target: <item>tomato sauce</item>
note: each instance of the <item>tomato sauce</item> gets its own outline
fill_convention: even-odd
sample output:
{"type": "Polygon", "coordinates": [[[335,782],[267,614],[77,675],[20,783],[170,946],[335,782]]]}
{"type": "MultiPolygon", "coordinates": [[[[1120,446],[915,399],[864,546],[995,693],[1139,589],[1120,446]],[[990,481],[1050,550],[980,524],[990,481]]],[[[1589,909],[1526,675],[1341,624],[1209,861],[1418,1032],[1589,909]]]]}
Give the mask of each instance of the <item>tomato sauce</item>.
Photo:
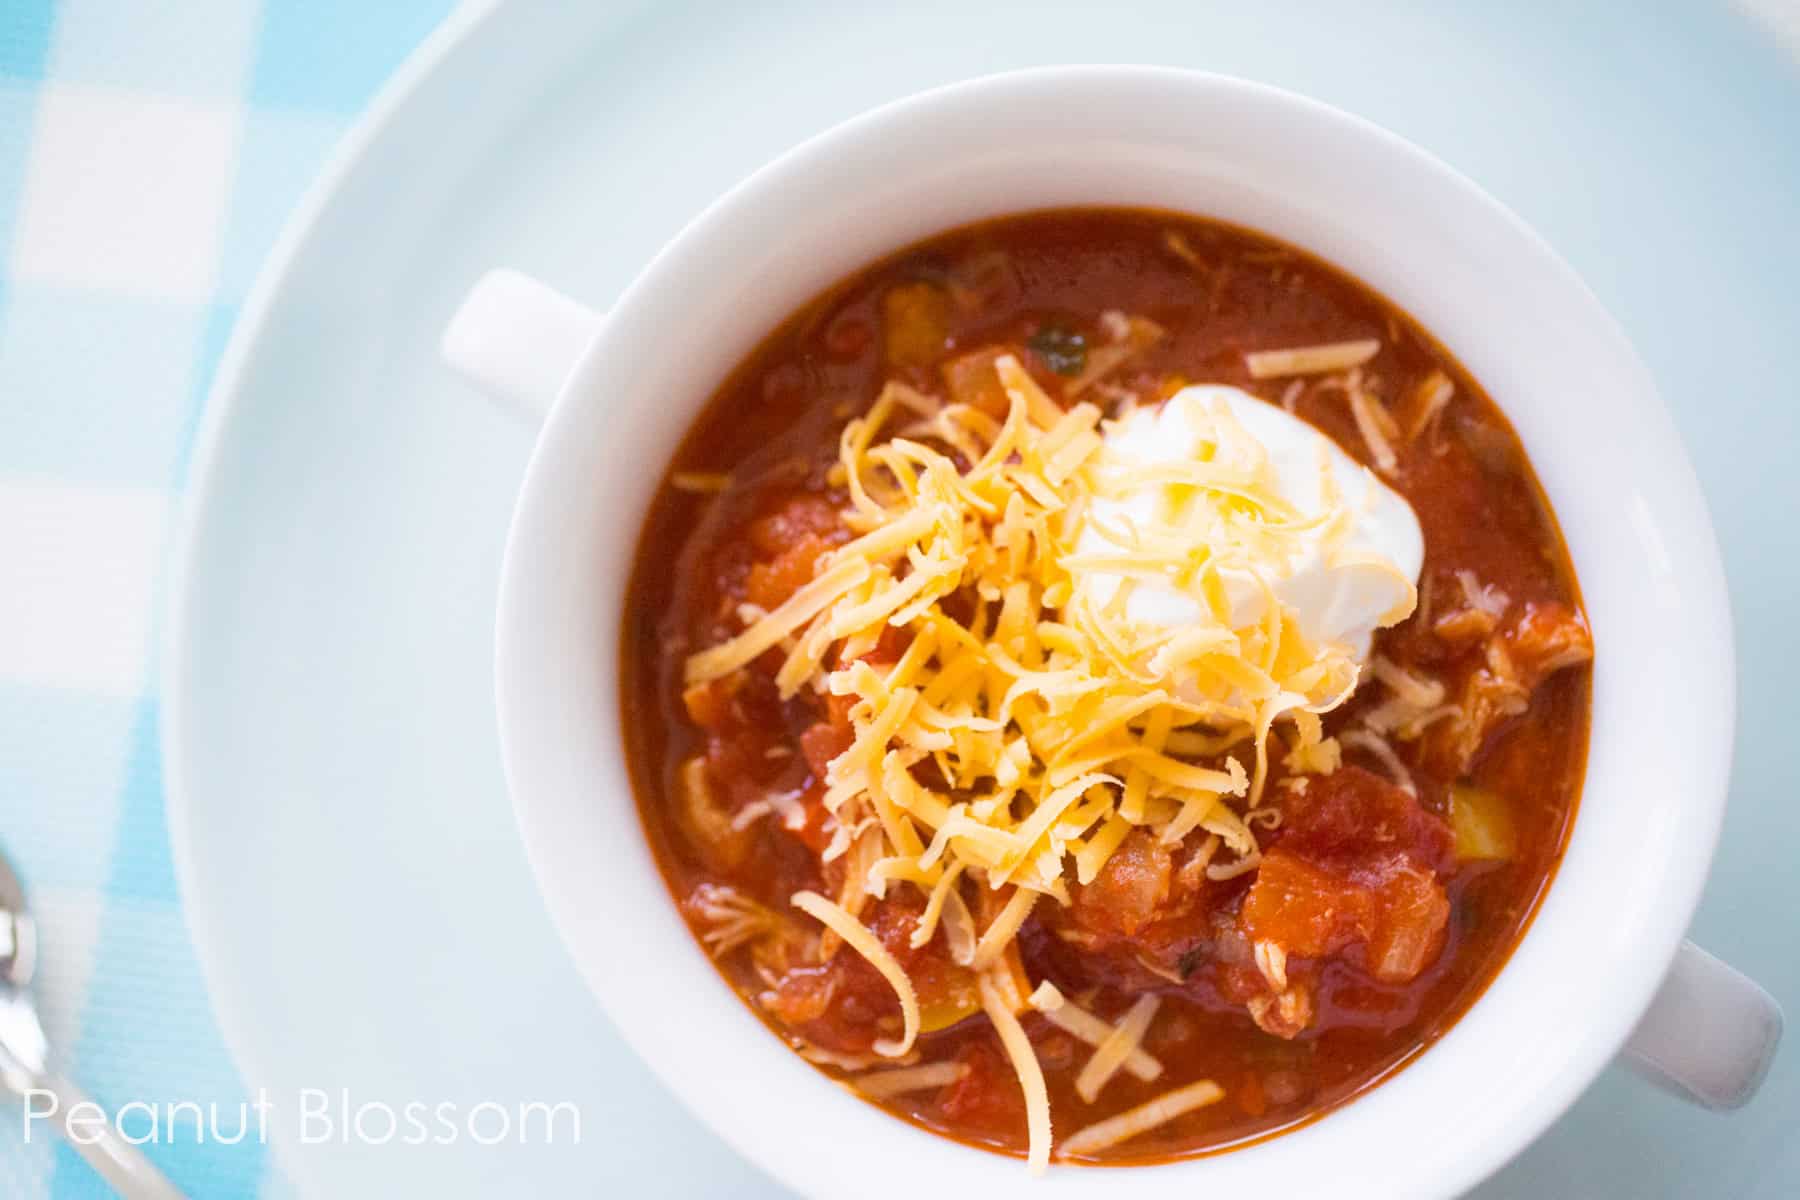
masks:
{"type": "MultiPolygon", "coordinates": [[[[716,392],[685,440],[646,520],[629,589],[622,678],[626,748],[645,828],[676,900],[732,985],[774,1030],[840,1076],[856,1074],[872,1042],[896,1029],[895,993],[867,961],[845,950],[818,962],[788,899],[802,888],[835,894],[844,866],[819,860],[831,834],[821,776],[851,736],[843,712],[809,691],[781,701],[771,679],[781,655],[772,651],[729,681],[684,690],[684,658],[737,633],[743,603],[769,609],[805,583],[819,557],[847,539],[829,477],[842,427],[894,377],[941,396],[980,348],[1009,348],[1053,396],[1125,313],[1155,321],[1165,335],[1131,356],[1090,400],[1153,404],[1187,382],[1227,383],[1289,408],[1366,463],[1374,460],[1342,390],[1325,377],[1252,379],[1246,351],[1374,338],[1381,346],[1360,377],[1394,417],[1397,464],[1383,476],[1417,511],[1427,547],[1417,612],[1377,637],[1374,653],[1403,672],[1438,683],[1459,714],[1387,738],[1407,776],[1347,740],[1343,767],[1281,794],[1282,825],[1263,834],[1261,868],[1219,881],[1194,871],[1195,846],[1165,847],[1135,833],[1069,908],[1040,904],[1017,938],[1024,968],[1111,1023],[1147,991],[1164,1001],[1143,1045],[1166,1069],[1153,1083],[1119,1073],[1092,1104],[1075,1094],[1074,1078],[1093,1049],[1029,1010],[1021,1018],[1044,1070],[1059,1130],[1082,1127],[1200,1078],[1217,1081],[1226,1098],[1106,1151],[1100,1162],[1146,1162],[1218,1151],[1304,1123],[1367,1090],[1430,1047],[1480,995],[1525,931],[1563,853],[1587,753],[1591,650],[1574,573],[1553,517],[1514,431],[1475,381],[1413,320],[1364,286],[1302,252],[1240,229],[1164,212],[1086,209],[1016,216],[957,230],[908,248],[845,281],[785,320],[716,392]],[[1265,937],[1287,946],[1290,987],[1279,991],[1249,949],[1265,937]],[[720,910],[750,903],[743,941],[721,934],[720,910]],[[728,475],[722,491],[691,491],[680,479],[728,475]]],[[[1026,1118],[1018,1080],[941,936],[914,950],[906,940],[924,896],[901,884],[863,917],[914,979],[926,1012],[920,1059],[967,1064],[958,1082],[882,1101],[895,1114],[966,1142],[1023,1154],[1026,1118]]],[[[1390,693],[1368,682],[1325,722],[1328,735],[1357,728],[1390,693]]],[[[897,659],[901,637],[873,654],[897,659]]]]}

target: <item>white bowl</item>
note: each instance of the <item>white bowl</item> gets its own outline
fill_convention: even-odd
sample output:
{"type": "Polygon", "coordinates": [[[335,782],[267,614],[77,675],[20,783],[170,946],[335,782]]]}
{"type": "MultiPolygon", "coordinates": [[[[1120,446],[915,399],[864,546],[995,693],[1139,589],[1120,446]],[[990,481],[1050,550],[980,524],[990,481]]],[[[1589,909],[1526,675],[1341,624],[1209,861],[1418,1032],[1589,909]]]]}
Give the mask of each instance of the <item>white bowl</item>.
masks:
{"type": "MultiPolygon", "coordinates": [[[[1723,578],[1706,510],[1672,424],[1643,365],[1593,296],[1541,240],[1467,180],[1383,130],[1304,98],[1242,80],[1152,68],[1084,67],[1010,73],[931,92],[860,117],[796,148],[724,196],[659,254],[603,321],[504,281],[483,291],[446,338],[451,358],[493,388],[528,399],[549,392],[578,354],[544,426],[516,511],[502,582],[496,661],[501,734],[520,827],[545,898],[571,955],[623,1034],[677,1094],[745,1155],[809,1196],[907,1197],[945,1182],[989,1196],[1169,1197],[1257,1190],[1392,1198],[1454,1194],[1497,1168],[1552,1122],[1622,1046],[1665,978],[1699,894],[1722,820],[1733,719],[1733,652],[1723,578]],[[719,976],[681,920],[643,837],[620,747],[619,627],[636,536],[660,472],[706,397],[775,324],[826,286],[915,239],[986,216],[1085,203],[1175,209],[1255,228],[1335,262],[1415,316],[1476,376],[1512,420],[1554,505],[1576,565],[1597,644],[1588,778],[1566,857],[1532,928],[1494,984],[1450,1033],[1394,1078],[1311,1126],[1229,1154],[1138,1169],[1057,1168],[1035,1181],[1020,1163],[917,1130],[837,1088],[773,1037],[719,976]]],[[[1695,1039],[1661,1039],[1675,1077],[1725,1073],[1740,1091],[1753,1086],[1780,1024],[1734,984],[1696,977],[1704,1002],[1674,1011],[1679,1022],[1724,1014],[1722,1042],[1681,1063],[1695,1039]],[[1734,1035],[1744,1011],[1764,1021],[1754,1037],[1734,1035]]]]}

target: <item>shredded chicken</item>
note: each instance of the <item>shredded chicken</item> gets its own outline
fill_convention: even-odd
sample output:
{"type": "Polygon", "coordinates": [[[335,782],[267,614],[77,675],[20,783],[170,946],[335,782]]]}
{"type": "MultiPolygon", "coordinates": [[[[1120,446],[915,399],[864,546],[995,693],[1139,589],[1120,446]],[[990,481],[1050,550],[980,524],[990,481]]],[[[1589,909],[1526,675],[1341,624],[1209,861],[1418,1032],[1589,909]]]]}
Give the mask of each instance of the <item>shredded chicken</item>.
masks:
{"type": "Polygon", "coordinates": [[[1489,636],[1484,647],[1484,663],[1470,674],[1462,691],[1456,717],[1442,726],[1444,733],[1438,749],[1459,773],[1465,773],[1488,739],[1505,721],[1527,711],[1533,691],[1542,681],[1558,671],[1591,661],[1593,653],[1592,638],[1581,615],[1560,604],[1529,605],[1511,626],[1489,636]]]}
{"type": "MultiPolygon", "coordinates": [[[[1362,724],[1377,735],[1391,735],[1405,741],[1415,740],[1434,725],[1457,715],[1459,707],[1446,701],[1447,692],[1443,682],[1403,669],[1380,655],[1370,662],[1370,672],[1390,693],[1386,699],[1363,714],[1362,724]]],[[[1378,749],[1365,745],[1366,749],[1386,759],[1378,749]]],[[[1346,744],[1353,735],[1345,734],[1346,744]]]]}
{"type": "Polygon", "coordinates": [[[1288,981],[1286,968],[1287,953],[1278,943],[1267,940],[1259,940],[1254,945],[1255,960],[1258,968],[1274,992],[1281,993],[1287,989],[1288,981]]]}
{"type": "Polygon", "coordinates": [[[1442,702],[1446,692],[1442,683],[1407,670],[1383,656],[1377,655],[1370,660],[1369,671],[1393,693],[1417,708],[1428,708],[1442,702]]]}
{"type": "Polygon", "coordinates": [[[1246,1007],[1255,1024],[1266,1033],[1285,1039],[1291,1039],[1303,1032],[1312,1024],[1315,1006],[1309,989],[1298,986],[1290,986],[1275,994],[1255,996],[1246,1002],[1246,1007]]]}
{"type": "Polygon", "coordinates": [[[1594,655],[1592,637],[1580,615],[1560,605],[1529,606],[1516,625],[1513,636],[1514,649],[1524,668],[1532,677],[1533,684],[1555,672],[1590,661],[1594,655]]]}
{"type": "Polygon", "coordinates": [[[787,924],[784,917],[728,885],[702,883],[694,891],[687,903],[688,910],[705,925],[700,939],[715,957],[723,957],[739,947],[759,939],[781,934],[787,924]]]}
{"type": "Polygon", "coordinates": [[[1520,678],[1511,656],[1502,640],[1490,639],[1486,647],[1485,664],[1472,673],[1464,687],[1459,715],[1450,727],[1453,757],[1460,771],[1465,771],[1492,731],[1505,720],[1523,713],[1529,705],[1530,690],[1520,678]]]}
{"type": "Polygon", "coordinates": [[[1417,791],[1410,772],[1388,741],[1370,730],[1363,729],[1348,731],[1339,736],[1345,746],[1362,750],[1377,760],[1396,785],[1411,796],[1417,796],[1417,791]]]}
{"type": "MultiPolygon", "coordinates": [[[[1341,391],[1346,398],[1358,431],[1377,470],[1385,474],[1392,474],[1398,466],[1398,457],[1393,444],[1401,437],[1399,425],[1375,391],[1375,380],[1365,377],[1361,367],[1347,364],[1348,370],[1331,376],[1319,385],[1319,391],[1341,391]]],[[[1379,342],[1368,342],[1371,356],[1379,347],[1379,342]]],[[[1321,347],[1316,349],[1323,350],[1336,348],[1321,347]]]]}
{"type": "Polygon", "coordinates": [[[1455,576],[1463,595],[1463,604],[1438,616],[1430,626],[1440,639],[1453,644],[1467,643],[1492,634],[1504,616],[1510,604],[1510,598],[1504,591],[1479,581],[1473,572],[1465,569],[1457,571],[1455,576]]]}
{"type": "Polygon", "coordinates": [[[1434,370],[1416,386],[1409,399],[1405,438],[1409,445],[1427,431],[1435,427],[1455,393],[1454,383],[1441,370],[1434,370]]]}

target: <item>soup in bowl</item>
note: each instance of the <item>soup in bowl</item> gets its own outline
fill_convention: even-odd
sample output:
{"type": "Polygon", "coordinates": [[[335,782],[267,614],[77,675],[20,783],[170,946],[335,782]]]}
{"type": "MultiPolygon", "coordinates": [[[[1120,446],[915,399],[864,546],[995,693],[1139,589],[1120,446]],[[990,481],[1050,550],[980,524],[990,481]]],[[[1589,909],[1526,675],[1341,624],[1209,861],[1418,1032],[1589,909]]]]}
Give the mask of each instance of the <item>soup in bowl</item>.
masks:
{"type": "MultiPolygon", "coordinates": [[[[1444,1194],[1479,1179],[1550,1121],[1624,1043],[1670,966],[1717,836],[1730,719],[1730,642],[1715,551],[1690,471],[1642,368],[1590,295],[1506,212],[1426,155],[1340,113],[1242,81],[1146,69],[1091,67],[999,77],[902,102],[808,143],[731,192],[665,249],[604,320],[513,275],[489,280],[451,326],[446,350],[469,374],[529,407],[566,375],[521,495],[503,580],[497,665],[503,742],[525,842],[565,941],[614,1020],[664,1078],[736,1146],[803,1191],[897,1196],[934,1177],[1003,1191],[1104,1186],[1111,1196],[1268,1181],[1351,1194],[1444,1194]],[[1069,1165],[1037,1183],[1007,1156],[1069,1165]]],[[[1653,1046],[1666,1076],[1714,1099],[1747,1092],[1772,1045],[1777,1017],[1745,980],[1714,972],[1690,1016],[1749,1014],[1701,1057],[1653,1046]]]]}
{"type": "Polygon", "coordinates": [[[643,704],[625,731],[643,817],[684,916],[735,987],[797,1052],[855,1090],[931,1129],[1032,1157],[1124,1162],[1205,1152],[1306,1120],[1383,1077],[1444,1031],[1505,960],[1559,861],[1585,759],[1592,643],[1564,545],[1518,440],[1490,399],[1405,313],[1297,251],[1242,232],[1165,213],[1080,209],[1006,218],[930,239],[853,278],[794,315],[720,390],[682,448],[646,522],[628,595],[621,704],[643,704]]]}

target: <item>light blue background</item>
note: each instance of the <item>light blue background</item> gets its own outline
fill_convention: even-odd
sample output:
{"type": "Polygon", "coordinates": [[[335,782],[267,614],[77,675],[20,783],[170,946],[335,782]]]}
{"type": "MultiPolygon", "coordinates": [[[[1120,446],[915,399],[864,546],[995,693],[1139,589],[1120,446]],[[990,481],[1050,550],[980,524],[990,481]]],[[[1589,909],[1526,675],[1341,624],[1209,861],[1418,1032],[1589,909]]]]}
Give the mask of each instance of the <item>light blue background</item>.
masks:
{"type": "MultiPolygon", "coordinates": [[[[450,10],[450,0],[186,0],[169,4],[80,0],[0,0],[0,487],[10,483],[173,502],[181,489],[200,407],[240,303],[284,220],[340,135],[395,66],[450,10]],[[224,178],[223,217],[193,249],[213,266],[207,295],[185,294],[153,278],[122,280],[119,287],[71,285],[21,270],[20,209],[34,172],[54,155],[82,154],[82,146],[50,145],[43,110],[71,95],[127,106],[153,101],[184,105],[198,121],[240,122],[224,178]]],[[[244,1088],[219,1038],[182,918],[165,830],[156,698],[145,683],[136,696],[12,678],[0,660],[0,837],[32,889],[43,919],[46,1019],[76,1078],[111,1106],[136,1098],[218,1101],[229,1132],[244,1088]]],[[[112,1195],[78,1156],[40,1134],[28,1146],[10,1106],[0,1124],[0,1197],[65,1200],[112,1195]]],[[[151,1151],[176,1182],[197,1197],[281,1196],[287,1189],[262,1145],[197,1147],[185,1137],[151,1151]]],[[[40,588],[47,567],[18,552],[35,531],[8,526],[11,511],[0,508],[0,589],[40,588]]],[[[154,679],[154,640],[144,644],[143,680],[154,679]]],[[[115,201],[123,212],[136,198],[121,188],[115,201]]]]}

